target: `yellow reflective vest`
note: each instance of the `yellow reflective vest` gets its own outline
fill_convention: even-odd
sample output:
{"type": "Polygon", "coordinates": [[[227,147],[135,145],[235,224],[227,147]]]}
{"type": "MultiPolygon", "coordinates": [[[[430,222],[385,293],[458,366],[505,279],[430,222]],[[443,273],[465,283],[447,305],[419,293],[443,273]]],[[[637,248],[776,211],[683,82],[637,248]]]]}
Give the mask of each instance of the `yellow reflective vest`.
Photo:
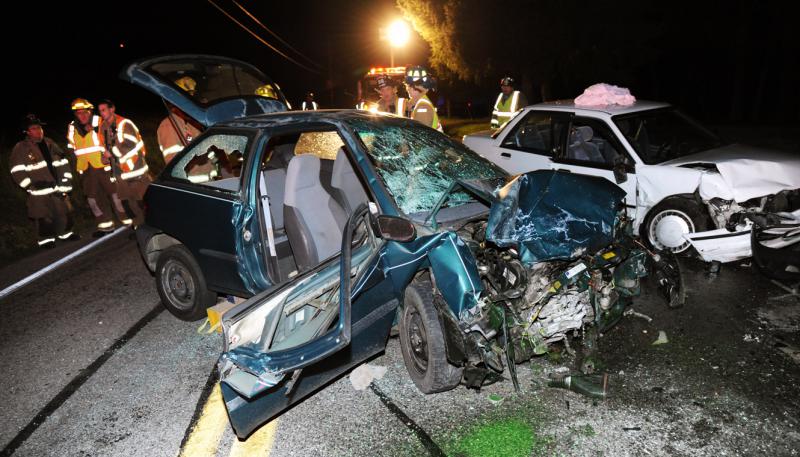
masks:
{"type": "Polygon", "coordinates": [[[416,103],[413,108],[411,115],[411,119],[418,120],[435,129],[443,132],[442,124],[439,121],[438,114],[431,100],[424,94],[416,103]],[[430,124],[426,120],[431,119],[430,124]],[[429,112],[433,114],[430,116],[429,112]]]}
{"type": "Polygon", "coordinates": [[[104,169],[110,172],[111,166],[103,163],[102,156],[104,149],[97,130],[101,119],[95,114],[92,118],[92,129],[82,135],[76,125],[76,121],[71,122],[68,127],[67,139],[68,143],[68,148],[72,150],[76,157],[76,168],[79,173],[83,173],[89,166],[96,169],[104,169]]]}
{"type": "Polygon", "coordinates": [[[501,92],[498,96],[492,112],[491,128],[496,129],[503,126],[512,119],[515,114],[520,108],[519,103],[520,93],[519,91],[515,91],[503,100],[503,93],[501,92]]]}

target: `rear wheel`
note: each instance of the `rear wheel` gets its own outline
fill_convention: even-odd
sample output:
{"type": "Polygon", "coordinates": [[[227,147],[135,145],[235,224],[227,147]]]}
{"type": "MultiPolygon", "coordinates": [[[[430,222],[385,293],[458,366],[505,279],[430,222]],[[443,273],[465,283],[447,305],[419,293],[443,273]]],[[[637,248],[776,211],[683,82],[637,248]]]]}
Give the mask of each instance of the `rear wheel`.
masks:
{"type": "Polygon", "coordinates": [[[685,239],[684,235],[707,230],[707,218],[698,204],[691,199],[679,197],[673,197],[664,200],[653,208],[648,214],[641,229],[643,238],[653,249],[668,251],[676,254],[688,251],[691,247],[689,241],[685,239]]]}
{"type": "Polygon", "coordinates": [[[207,308],[214,305],[216,301],[216,294],[208,290],[204,277],[197,263],[189,251],[183,245],[175,245],[166,249],[159,255],[156,270],[156,277],[157,289],[162,302],[169,312],[182,320],[189,321],[199,320],[205,316],[207,308]]]}
{"type": "Polygon", "coordinates": [[[399,333],[401,348],[405,364],[411,378],[420,391],[427,394],[449,390],[457,386],[461,380],[464,369],[453,365],[447,362],[443,330],[433,303],[432,283],[428,280],[416,280],[406,289],[404,305],[399,325],[399,333]]]}

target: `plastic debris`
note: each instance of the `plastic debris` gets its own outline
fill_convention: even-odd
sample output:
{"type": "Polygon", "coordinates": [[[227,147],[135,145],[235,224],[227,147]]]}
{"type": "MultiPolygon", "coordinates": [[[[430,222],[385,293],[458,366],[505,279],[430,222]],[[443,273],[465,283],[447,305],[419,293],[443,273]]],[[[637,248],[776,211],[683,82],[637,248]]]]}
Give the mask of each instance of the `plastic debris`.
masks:
{"type": "Polygon", "coordinates": [[[504,398],[504,397],[498,394],[493,393],[493,394],[488,395],[488,399],[492,404],[496,406],[501,404],[503,402],[504,398]]]}
{"type": "Polygon", "coordinates": [[[382,366],[367,364],[363,364],[354,369],[350,374],[349,379],[354,389],[360,391],[365,389],[376,379],[382,379],[388,369],[384,366],[382,366]]]}
{"type": "Polygon", "coordinates": [[[652,318],[642,313],[640,313],[636,311],[632,308],[628,308],[624,313],[625,316],[632,316],[641,318],[645,320],[649,323],[650,322],[652,322],[652,318]]]}
{"type": "Polygon", "coordinates": [[[666,332],[660,329],[658,337],[652,344],[653,345],[660,345],[668,343],[669,341],[667,337],[666,332]]]}
{"type": "Polygon", "coordinates": [[[746,342],[754,342],[758,343],[761,341],[760,337],[749,334],[745,334],[743,338],[743,341],[746,342]]]}

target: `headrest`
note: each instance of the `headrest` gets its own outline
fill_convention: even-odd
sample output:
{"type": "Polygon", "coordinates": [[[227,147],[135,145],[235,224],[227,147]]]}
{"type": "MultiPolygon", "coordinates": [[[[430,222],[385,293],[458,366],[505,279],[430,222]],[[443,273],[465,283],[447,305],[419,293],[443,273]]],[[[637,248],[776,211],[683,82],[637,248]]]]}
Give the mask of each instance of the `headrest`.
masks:
{"type": "Polygon", "coordinates": [[[353,179],[348,176],[352,174],[352,169],[343,147],[339,147],[333,166],[331,184],[333,187],[340,188],[344,184],[344,179],[353,179]]]}
{"type": "Polygon", "coordinates": [[[593,131],[591,127],[587,126],[577,126],[571,134],[571,142],[575,142],[580,141],[587,142],[593,138],[593,131]]]}
{"type": "Polygon", "coordinates": [[[302,154],[292,158],[289,163],[286,175],[286,194],[287,204],[289,204],[290,195],[294,196],[293,193],[299,190],[317,186],[321,186],[319,175],[320,169],[320,159],[316,155],[310,154],[302,154]]]}

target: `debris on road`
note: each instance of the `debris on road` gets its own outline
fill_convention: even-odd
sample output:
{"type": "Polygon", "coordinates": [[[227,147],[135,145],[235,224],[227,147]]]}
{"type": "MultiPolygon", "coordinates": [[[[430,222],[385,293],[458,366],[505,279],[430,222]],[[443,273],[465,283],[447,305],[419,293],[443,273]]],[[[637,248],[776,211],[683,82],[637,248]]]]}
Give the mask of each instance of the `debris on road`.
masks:
{"type": "Polygon", "coordinates": [[[503,402],[504,398],[504,397],[498,394],[494,393],[492,394],[491,394],[487,397],[490,402],[495,406],[499,405],[503,402]]]}
{"type": "Polygon", "coordinates": [[[552,379],[547,385],[551,387],[562,388],[590,397],[604,399],[607,397],[608,383],[608,373],[600,375],[573,375],[552,379]]]}
{"type": "Polygon", "coordinates": [[[349,379],[354,389],[360,391],[366,389],[374,380],[383,378],[387,370],[386,366],[382,366],[367,364],[363,364],[354,369],[350,374],[349,379]]]}
{"type": "Polygon", "coordinates": [[[745,342],[754,342],[759,343],[761,342],[761,338],[757,336],[752,335],[748,333],[744,335],[743,340],[745,342]]]}
{"type": "Polygon", "coordinates": [[[653,320],[650,316],[640,313],[636,311],[632,308],[628,308],[623,314],[623,315],[628,316],[632,316],[644,319],[645,320],[649,323],[653,320]]]}
{"type": "Polygon", "coordinates": [[[658,337],[652,344],[653,345],[660,345],[668,343],[669,341],[667,337],[666,332],[660,329],[658,337]]]}

